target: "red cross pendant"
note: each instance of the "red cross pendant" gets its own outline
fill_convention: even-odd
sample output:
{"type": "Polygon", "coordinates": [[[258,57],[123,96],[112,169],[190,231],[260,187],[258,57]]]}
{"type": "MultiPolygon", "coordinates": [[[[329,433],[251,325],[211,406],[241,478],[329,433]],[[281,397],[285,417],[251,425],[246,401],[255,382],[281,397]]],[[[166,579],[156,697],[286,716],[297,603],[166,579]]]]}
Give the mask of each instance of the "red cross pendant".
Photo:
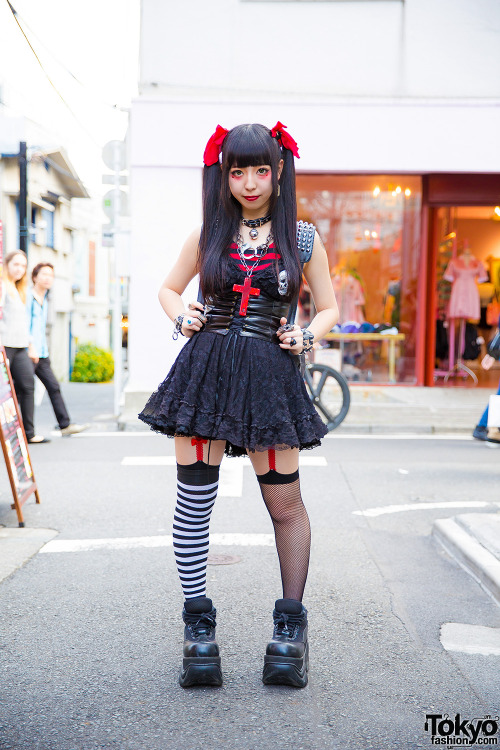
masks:
{"type": "Polygon", "coordinates": [[[247,276],[245,280],[243,285],[235,284],[233,286],[233,291],[242,293],[241,303],[240,304],[239,315],[245,316],[247,312],[248,302],[250,296],[260,296],[260,288],[251,288],[251,278],[247,276]]]}

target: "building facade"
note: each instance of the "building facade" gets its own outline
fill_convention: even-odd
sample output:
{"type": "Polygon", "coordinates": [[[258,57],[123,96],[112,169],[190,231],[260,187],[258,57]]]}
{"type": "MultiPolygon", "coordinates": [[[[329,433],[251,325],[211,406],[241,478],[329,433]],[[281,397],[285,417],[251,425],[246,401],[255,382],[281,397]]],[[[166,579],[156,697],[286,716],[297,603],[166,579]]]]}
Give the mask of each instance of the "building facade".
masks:
{"type": "Polygon", "coordinates": [[[54,284],[50,294],[49,345],[52,364],[57,377],[62,380],[68,379],[75,349],[78,343],[92,342],[109,349],[110,336],[109,293],[109,269],[108,250],[101,247],[101,207],[91,200],[89,194],[72,166],[64,149],[30,147],[30,132],[22,118],[5,118],[0,121],[0,217],[3,226],[4,256],[19,248],[19,203],[20,181],[18,157],[19,141],[26,140],[28,144],[27,189],[27,210],[28,228],[27,247],[29,272],[37,263],[47,261],[54,265],[55,275],[54,284]]]}
{"type": "MultiPolygon", "coordinates": [[[[165,375],[180,345],[170,339],[172,326],[158,306],[156,290],[176,258],[186,236],[201,221],[201,167],[204,145],[218,123],[229,128],[241,122],[285,123],[300,146],[300,159],[296,162],[299,217],[315,222],[325,244],[345,323],[369,323],[378,331],[396,329],[398,336],[395,375],[390,378],[387,341],[379,339],[342,341],[342,363],[357,381],[434,384],[448,366],[436,359],[435,341],[439,318],[446,317],[444,265],[467,247],[494,276],[496,259],[500,257],[500,237],[495,208],[500,205],[500,151],[496,143],[500,120],[500,31],[500,7],[495,0],[441,0],[374,0],[358,1],[216,0],[208,5],[201,0],[174,6],[155,0],[142,0],[140,90],[131,112],[131,166],[132,254],[129,329],[129,403],[139,403],[165,375]]],[[[194,281],[185,296],[186,302],[197,293],[194,281]]],[[[302,313],[307,317],[311,301],[303,297],[302,313]]]]}

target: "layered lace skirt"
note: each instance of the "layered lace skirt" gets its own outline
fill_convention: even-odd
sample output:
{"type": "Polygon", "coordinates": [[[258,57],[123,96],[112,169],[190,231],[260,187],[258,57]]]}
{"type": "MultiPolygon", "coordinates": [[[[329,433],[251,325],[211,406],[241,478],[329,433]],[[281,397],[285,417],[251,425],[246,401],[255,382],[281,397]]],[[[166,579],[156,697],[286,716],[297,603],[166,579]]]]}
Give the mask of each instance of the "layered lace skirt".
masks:
{"type": "Polygon", "coordinates": [[[309,449],[319,445],[327,430],[317,413],[309,397],[303,380],[293,358],[275,343],[261,339],[239,335],[238,331],[230,331],[225,335],[202,330],[189,339],[179,354],[165,380],[151,396],[139,417],[154,430],[168,436],[195,436],[205,439],[226,440],[226,456],[241,456],[249,452],[291,448],[309,449]]]}

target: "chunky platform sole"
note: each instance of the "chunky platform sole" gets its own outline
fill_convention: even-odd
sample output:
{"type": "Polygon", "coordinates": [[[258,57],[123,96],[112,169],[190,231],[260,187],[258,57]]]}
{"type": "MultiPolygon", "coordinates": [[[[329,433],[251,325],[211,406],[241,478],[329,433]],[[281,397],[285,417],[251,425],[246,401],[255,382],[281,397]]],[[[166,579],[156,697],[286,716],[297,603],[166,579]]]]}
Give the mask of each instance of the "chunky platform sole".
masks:
{"type": "Polygon", "coordinates": [[[220,657],[189,657],[183,659],[183,665],[179,677],[179,684],[184,688],[198,685],[217,686],[221,686],[223,681],[220,657]]]}
{"type": "Polygon", "coordinates": [[[308,644],[302,659],[298,658],[265,655],[264,659],[263,680],[264,684],[278,684],[301,688],[305,687],[308,682],[309,654],[308,644]]]}

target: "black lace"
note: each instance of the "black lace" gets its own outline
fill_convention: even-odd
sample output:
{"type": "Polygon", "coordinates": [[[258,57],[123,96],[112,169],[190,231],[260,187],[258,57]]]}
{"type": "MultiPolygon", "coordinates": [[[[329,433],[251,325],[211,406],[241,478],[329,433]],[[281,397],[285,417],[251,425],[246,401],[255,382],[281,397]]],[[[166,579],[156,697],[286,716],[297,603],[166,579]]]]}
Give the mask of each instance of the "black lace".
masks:
{"type": "Polygon", "coordinates": [[[185,616],[185,621],[191,631],[195,637],[199,637],[201,635],[209,636],[211,631],[216,628],[216,621],[214,616],[209,613],[204,613],[195,615],[187,614],[185,616]]]}

